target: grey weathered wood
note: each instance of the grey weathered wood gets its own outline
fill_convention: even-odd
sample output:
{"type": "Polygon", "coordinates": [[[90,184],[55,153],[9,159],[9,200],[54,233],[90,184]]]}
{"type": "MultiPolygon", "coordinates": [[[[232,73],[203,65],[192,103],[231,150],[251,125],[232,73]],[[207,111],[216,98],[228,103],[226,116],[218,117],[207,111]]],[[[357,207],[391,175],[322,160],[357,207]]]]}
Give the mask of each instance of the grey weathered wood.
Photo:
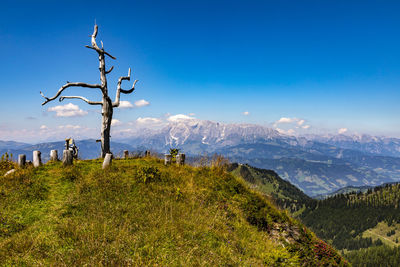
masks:
{"type": "Polygon", "coordinates": [[[4,174],[4,178],[5,177],[15,172],[17,170],[14,169],[12,169],[8,171],[4,174]]]}
{"type": "Polygon", "coordinates": [[[181,153],[176,156],[176,161],[177,165],[184,165],[185,163],[185,154],[181,153]]]}
{"type": "Polygon", "coordinates": [[[150,157],[150,150],[146,150],[145,153],[145,157],[150,157]]]}
{"type": "Polygon", "coordinates": [[[58,151],[56,150],[51,150],[50,153],[50,160],[53,161],[58,161],[58,151]]]}
{"type": "Polygon", "coordinates": [[[33,152],[33,165],[34,167],[38,167],[42,165],[41,156],[41,152],[37,150],[36,150],[34,151],[33,152]]]}
{"type": "Polygon", "coordinates": [[[168,154],[165,154],[164,163],[166,165],[167,165],[171,164],[172,160],[172,155],[168,154]]]}
{"type": "Polygon", "coordinates": [[[79,99],[91,105],[101,105],[102,107],[101,141],[101,157],[105,157],[106,153],[110,153],[110,137],[111,123],[113,115],[113,108],[120,106],[120,93],[129,94],[134,91],[137,80],[134,81],[132,87],[127,90],[121,88],[122,81],[126,80],[130,81],[131,77],[131,69],[128,70],[128,76],[124,76],[120,77],[117,84],[116,96],[114,102],[110,99],[108,91],[107,79],[106,75],[110,73],[113,69],[113,67],[106,71],[105,56],[109,56],[111,59],[117,59],[105,51],[102,43],[101,48],[97,45],[96,40],[98,30],[98,26],[95,24],[93,33],[91,36],[91,46],[86,46],[86,47],[94,50],[98,53],[99,63],[99,67],[101,84],[90,84],[79,82],[74,82],[72,83],[68,82],[60,88],[56,94],[52,98],[46,97],[41,91],[40,93],[45,100],[42,104],[43,105],[58,98],[61,102],[65,99],[79,99]],[[102,101],[91,101],[81,96],[61,96],[64,90],[70,87],[80,87],[100,89],[102,93],[102,101]]]}
{"type": "Polygon", "coordinates": [[[25,167],[26,163],[26,155],[24,154],[19,154],[18,159],[18,167],[23,168],[25,167]]]}
{"type": "Polygon", "coordinates": [[[124,150],[123,152],[124,156],[124,159],[128,159],[129,157],[129,151],[128,150],[124,150]]]}
{"type": "Polygon", "coordinates": [[[73,165],[73,155],[71,150],[63,150],[63,158],[62,160],[63,166],[68,166],[73,165]]]}
{"type": "Polygon", "coordinates": [[[102,168],[105,169],[111,166],[112,162],[112,155],[111,153],[107,153],[104,158],[104,159],[103,163],[102,168]]]}

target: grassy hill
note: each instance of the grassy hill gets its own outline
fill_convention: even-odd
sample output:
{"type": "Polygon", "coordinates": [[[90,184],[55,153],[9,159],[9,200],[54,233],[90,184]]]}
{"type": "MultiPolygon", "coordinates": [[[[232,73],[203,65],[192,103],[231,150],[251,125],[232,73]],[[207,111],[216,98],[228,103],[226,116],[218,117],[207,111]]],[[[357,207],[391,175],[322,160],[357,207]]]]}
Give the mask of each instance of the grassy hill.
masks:
{"type": "Polygon", "coordinates": [[[349,265],[331,247],[320,240],[299,222],[276,208],[262,195],[249,188],[245,183],[218,167],[164,166],[160,160],[153,158],[114,160],[112,168],[102,171],[100,160],[77,161],[73,167],[63,168],[60,162],[49,163],[41,167],[23,169],[5,177],[1,176],[12,166],[4,161],[0,165],[0,264],[23,266],[49,265],[60,266],[104,265],[113,266],[166,265],[179,266],[201,265],[210,266],[302,266],[339,266],[349,265]]]}
{"type": "Polygon", "coordinates": [[[276,205],[293,213],[299,213],[307,207],[311,207],[315,205],[315,201],[298,188],[287,181],[279,177],[277,173],[271,170],[267,170],[254,167],[247,164],[242,164],[234,163],[229,166],[228,170],[234,175],[243,179],[251,187],[271,197],[276,205]]]}

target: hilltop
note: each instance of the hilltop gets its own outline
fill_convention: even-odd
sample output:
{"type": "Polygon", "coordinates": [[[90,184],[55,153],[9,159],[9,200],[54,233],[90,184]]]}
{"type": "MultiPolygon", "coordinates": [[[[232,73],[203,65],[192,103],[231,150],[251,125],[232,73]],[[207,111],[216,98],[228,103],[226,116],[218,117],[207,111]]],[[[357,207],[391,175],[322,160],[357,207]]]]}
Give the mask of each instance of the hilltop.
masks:
{"type": "MultiPolygon", "coordinates": [[[[228,173],[220,166],[208,167],[164,166],[160,160],[153,158],[114,160],[113,166],[107,170],[101,170],[101,160],[77,161],[73,167],[63,168],[60,162],[51,162],[39,168],[18,170],[14,174],[0,178],[0,244],[0,262],[10,265],[55,265],[59,266],[82,265],[205,265],[214,266],[229,265],[310,266],[330,264],[344,266],[348,264],[331,247],[319,239],[298,221],[276,207],[261,194],[250,189],[244,182],[228,173]]],[[[0,169],[1,176],[8,167],[0,169]]]]}

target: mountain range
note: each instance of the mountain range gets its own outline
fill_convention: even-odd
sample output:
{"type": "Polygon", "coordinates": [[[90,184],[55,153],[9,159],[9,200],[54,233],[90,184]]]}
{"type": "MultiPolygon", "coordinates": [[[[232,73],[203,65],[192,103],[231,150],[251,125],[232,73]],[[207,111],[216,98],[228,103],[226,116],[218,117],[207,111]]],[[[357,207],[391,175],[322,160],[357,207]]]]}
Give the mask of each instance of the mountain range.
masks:
{"type": "MultiPolygon", "coordinates": [[[[133,150],[143,150],[148,149],[159,152],[166,152],[171,148],[179,148],[189,156],[196,156],[211,155],[215,153],[225,156],[232,162],[246,163],[259,168],[275,170],[279,176],[295,185],[308,195],[313,196],[330,193],[347,186],[374,186],[389,182],[400,181],[400,139],[365,135],[322,135],[288,136],[268,127],[252,124],[226,124],[204,120],[190,119],[185,119],[170,123],[161,129],[142,129],[130,137],[116,140],[111,144],[114,154],[119,153],[124,149],[133,150]]],[[[18,143],[0,142],[0,153],[9,152],[17,153],[37,149],[46,151],[52,149],[62,150],[64,142],[47,143],[32,145],[18,143]]],[[[82,158],[97,158],[100,152],[100,146],[93,140],[84,140],[77,143],[82,158]]]]}
{"type": "Polygon", "coordinates": [[[152,130],[146,129],[132,137],[120,141],[136,147],[144,147],[158,151],[167,151],[171,147],[176,147],[193,156],[217,153],[228,157],[231,162],[247,163],[255,167],[274,170],[283,178],[289,181],[311,196],[333,192],[345,186],[373,186],[400,180],[400,139],[365,135],[310,135],[297,137],[282,134],[273,129],[253,124],[224,124],[215,122],[191,119],[174,122],[158,130],[152,130]]]}

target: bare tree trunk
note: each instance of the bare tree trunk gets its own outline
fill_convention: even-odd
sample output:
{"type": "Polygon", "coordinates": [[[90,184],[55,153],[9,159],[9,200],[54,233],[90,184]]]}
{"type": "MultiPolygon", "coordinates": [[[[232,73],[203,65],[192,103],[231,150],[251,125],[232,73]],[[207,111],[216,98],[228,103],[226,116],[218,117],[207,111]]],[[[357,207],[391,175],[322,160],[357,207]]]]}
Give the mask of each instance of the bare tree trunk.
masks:
{"type": "Polygon", "coordinates": [[[105,169],[111,166],[112,162],[112,155],[111,153],[107,153],[104,158],[103,165],[102,164],[102,169],[105,169]]]}
{"type": "Polygon", "coordinates": [[[102,150],[101,155],[103,159],[107,153],[111,153],[110,148],[110,134],[113,111],[112,103],[109,97],[105,97],[103,98],[102,119],[101,140],[101,144],[102,150]]]}

